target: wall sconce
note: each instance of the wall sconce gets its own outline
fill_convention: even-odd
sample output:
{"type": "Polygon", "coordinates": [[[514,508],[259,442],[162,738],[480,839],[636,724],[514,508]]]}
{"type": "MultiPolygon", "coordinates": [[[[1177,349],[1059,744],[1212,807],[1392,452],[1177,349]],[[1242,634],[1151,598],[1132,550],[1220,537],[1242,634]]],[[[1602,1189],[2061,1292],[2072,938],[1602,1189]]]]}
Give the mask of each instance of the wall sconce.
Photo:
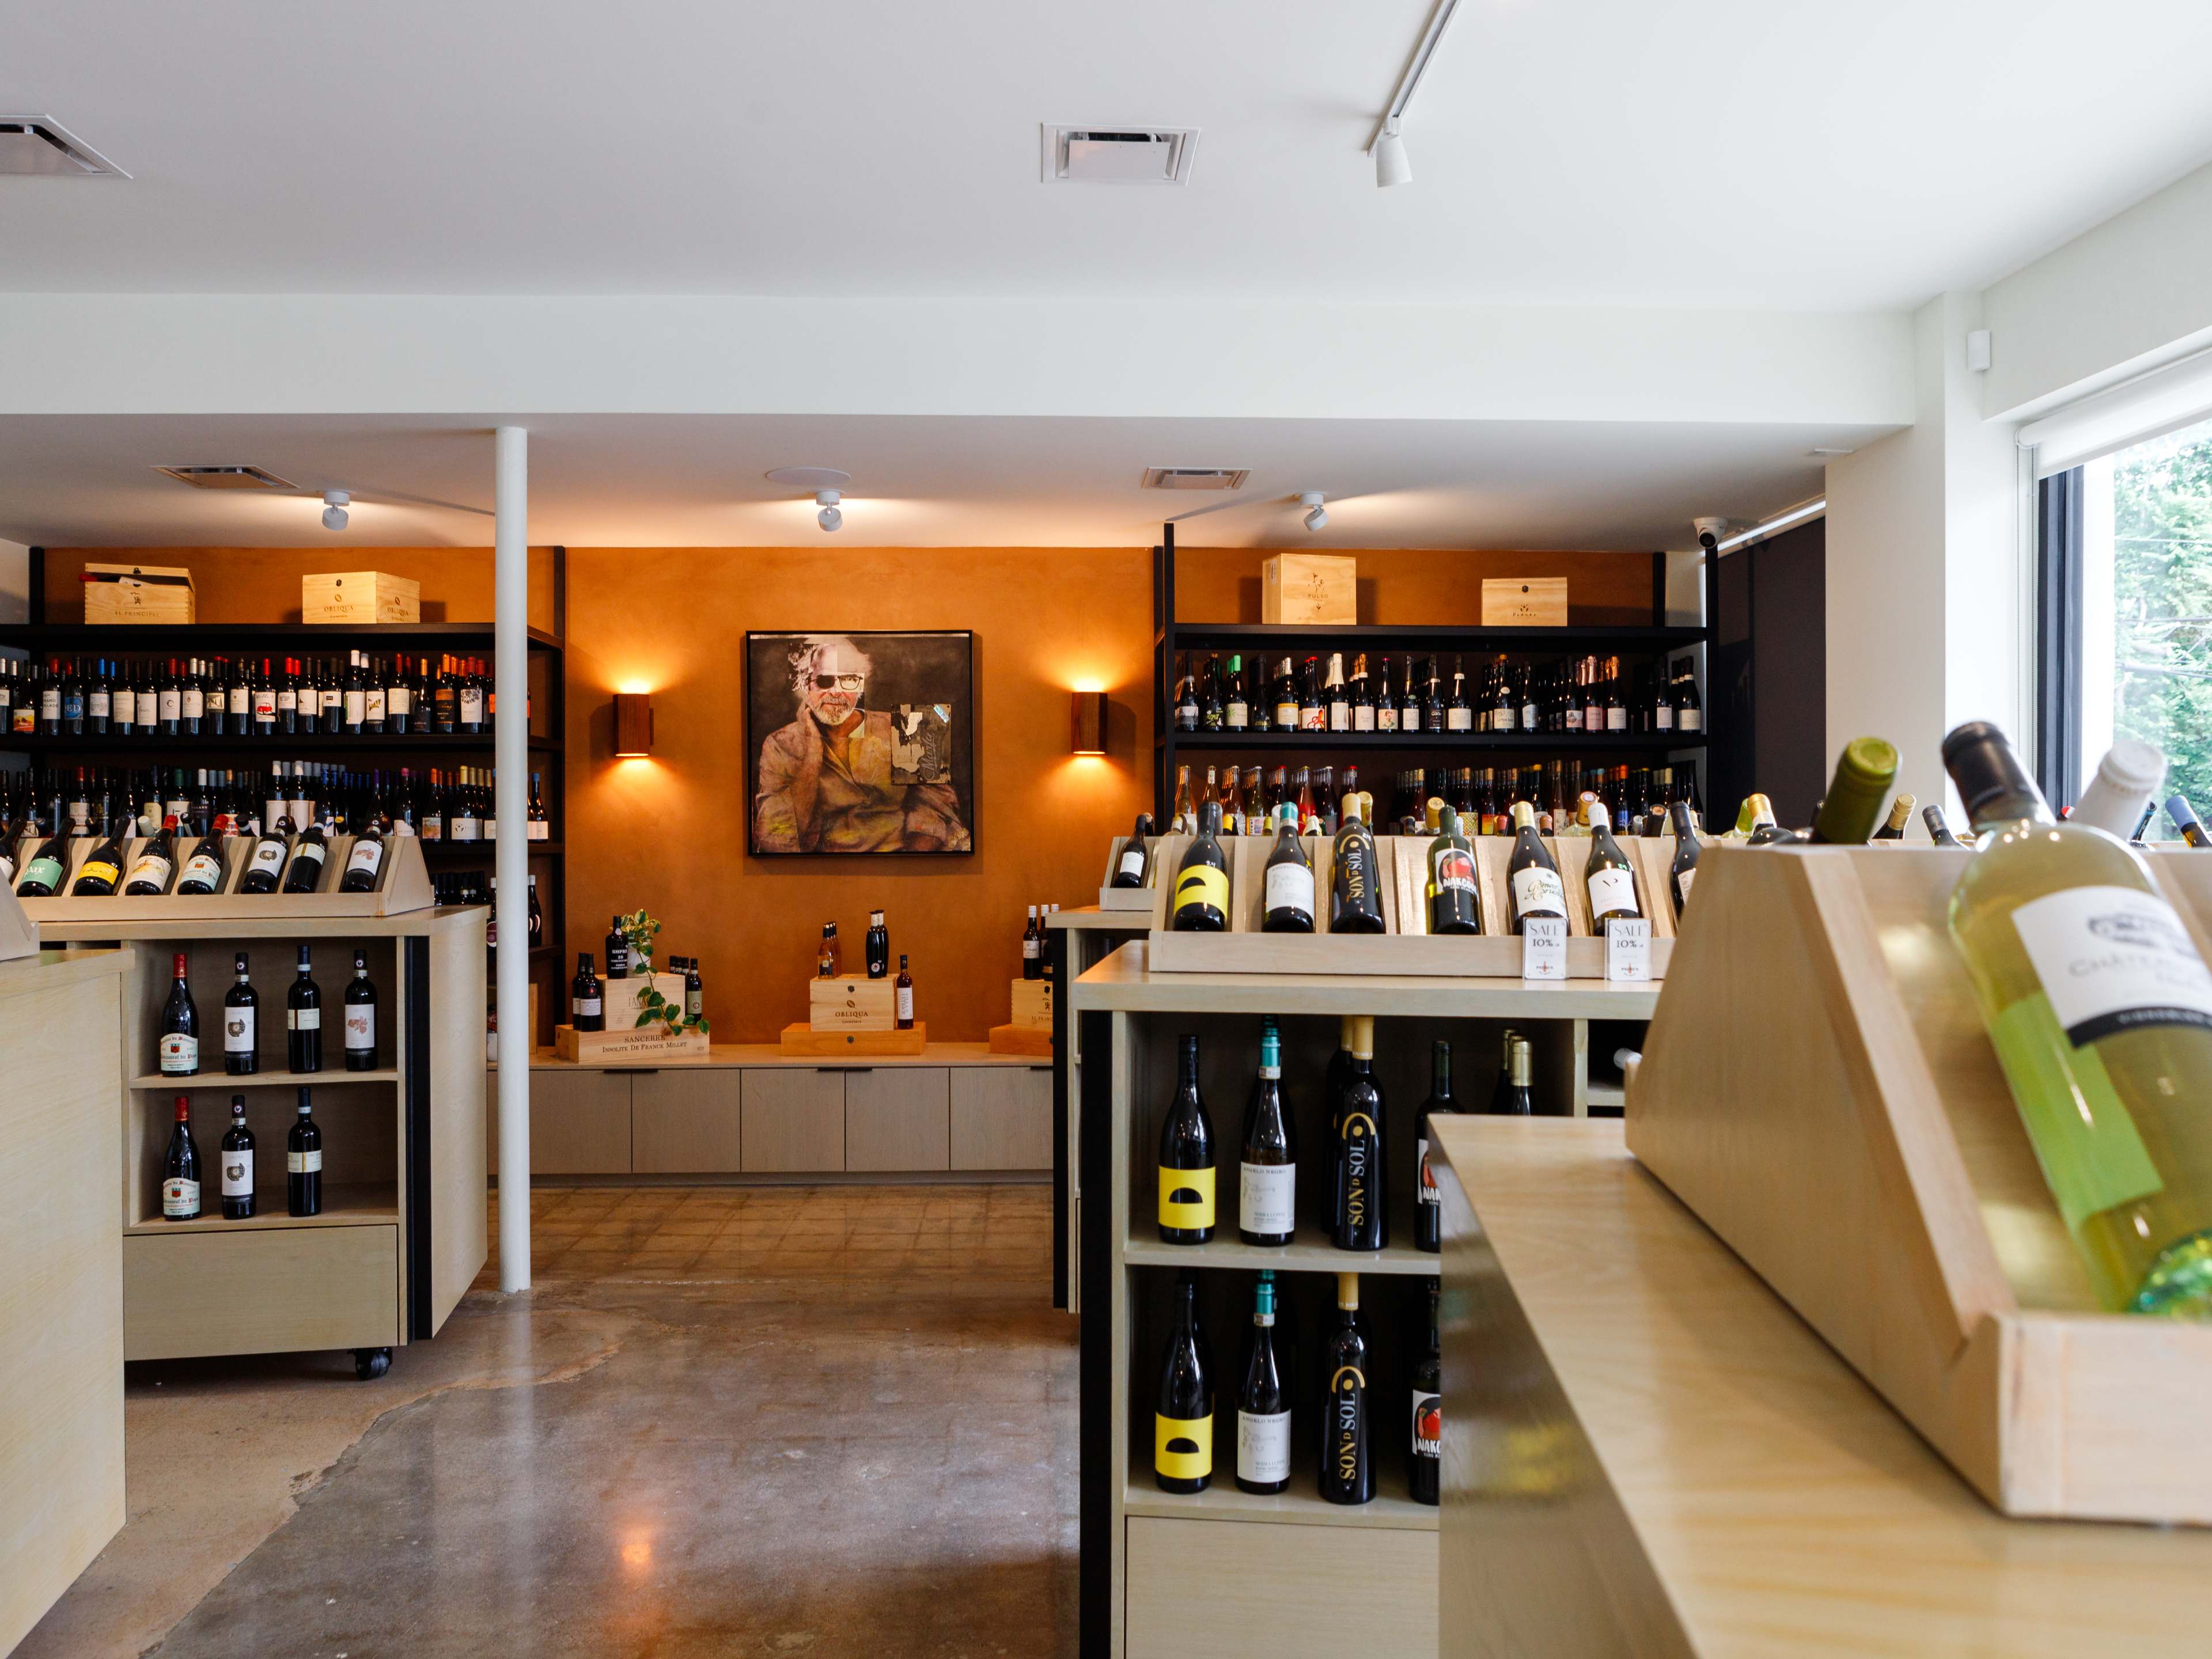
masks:
{"type": "Polygon", "coordinates": [[[1071,754],[1077,756],[1104,756],[1107,740],[1109,695],[1103,691],[1076,691],[1072,696],[1071,754]]]}
{"type": "Polygon", "coordinates": [[[614,696],[615,754],[617,758],[647,757],[651,753],[653,739],[653,715],[649,695],[641,693],[618,693],[614,696]]]}

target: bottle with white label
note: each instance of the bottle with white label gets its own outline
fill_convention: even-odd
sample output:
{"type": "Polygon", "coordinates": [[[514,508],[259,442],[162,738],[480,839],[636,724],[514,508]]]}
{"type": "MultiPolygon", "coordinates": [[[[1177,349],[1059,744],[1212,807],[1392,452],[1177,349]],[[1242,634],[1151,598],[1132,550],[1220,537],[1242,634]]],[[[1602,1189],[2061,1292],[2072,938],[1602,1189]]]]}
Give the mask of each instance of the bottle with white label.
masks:
{"type": "Polygon", "coordinates": [[[165,1077],[188,1077],[197,1073],[199,1066],[199,1021],[187,979],[188,955],[180,951],[173,956],[173,982],[157,1021],[158,1040],[157,1064],[160,1074],[165,1077]]]}
{"type": "Polygon", "coordinates": [[[1244,1116],[1241,1145],[1238,1228],[1240,1240],[1249,1246],[1278,1247],[1291,1243],[1296,1231],[1296,1142],[1294,1117],[1285,1103],[1281,1088],[1280,1036],[1274,1016],[1262,1019],[1257,1075],[1244,1116]]]}
{"type": "Polygon", "coordinates": [[[1153,832],[1152,818],[1149,813],[1139,813],[1133,833],[1121,852],[1110,884],[1116,889],[1133,889],[1144,887],[1149,866],[1148,841],[1153,832]]]}
{"type": "Polygon", "coordinates": [[[175,890],[179,896],[203,896],[214,894],[221,889],[224,875],[220,838],[212,835],[200,840],[184,864],[175,890]]]}
{"type": "Polygon", "coordinates": [[[1951,896],[1949,927],[2045,1178],[2086,1265],[2092,1289],[2107,1310],[2201,1318],[2212,1315],[2212,974],[2138,854],[2104,830],[2056,820],[2001,732],[1984,722],[1958,726],[1943,740],[1943,758],[1979,843],[1951,896]]]}
{"type": "Polygon", "coordinates": [[[369,975],[366,950],[356,949],[354,954],[354,974],[343,995],[344,1068],[349,1071],[368,1071],[376,1068],[378,994],[369,975]]]}
{"type": "Polygon", "coordinates": [[[579,952],[576,972],[571,986],[572,1024],[577,1032],[605,1030],[604,989],[595,970],[592,952],[579,952]]]}
{"type": "Polygon", "coordinates": [[[303,944],[298,947],[297,976],[287,991],[286,1006],[288,1069],[296,1073],[313,1073],[321,1070],[321,998],[319,986],[312,976],[311,947],[303,944]]]}
{"type": "Polygon", "coordinates": [[[1632,869],[1601,811],[1593,814],[1591,848],[1584,875],[1595,933],[1602,937],[1613,921],[1637,919],[1641,914],[1632,869]]]}
{"type": "Polygon", "coordinates": [[[312,1090],[303,1085],[298,1091],[297,1116],[287,1136],[287,1180],[288,1214],[296,1218],[312,1217],[322,1212],[323,1140],[320,1130],[312,1116],[312,1090]]]}
{"type": "Polygon", "coordinates": [[[255,1214],[254,1170],[255,1140],[246,1120],[246,1096],[234,1093],[231,1102],[231,1124],[220,1142],[220,1186],[222,1216],[228,1219],[249,1219],[255,1214]]]}
{"type": "Polygon", "coordinates": [[[1508,898],[1513,932],[1516,936],[1525,933],[1525,922],[1532,916],[1555,916],[1564,920],[1566,915],[1563,883],[1554,858],[1536,833],[1533,805],[1523,801],[1514,803],[1510,812],[1516,842],[1508,862],[1508,898]]]}
{"type": "Polygon", "coordinates": [[[1277,808],[1276,841],[1263,870],[1263,932],[1312,933],[1315,930],[1316,878],[1313,866],[1298,836],[1297,808],[1287,801],[1277,808]]]}
{"type": "Polygon", "coordinates": [[[250,981],[247,954],[240,951],[234,955],[234,983],[224,997],[223,1020],[224,1070],[230,1075],[249,1075],[258,1072],[258,993],[250,981]]]}
{"type": "Polygon", "coordinates": [[[1409,1495],[1414,1502],[1434,1506],[1441,1502],[1441,1364],[1439,1334],[1440,1280],[1432,1277],[1425,1284],[1427,1312],[1425,1343],[1413,1367],[1408,1472],[1409,1495]]]}
{"type": "MultiPolygon", "coordinates": [[[[899,969],[895,983],[895,1029],[909,1031],[915,1028],[914,987],[908,967],[908,957],[902,953],[899,958],[899,969]]],[[[695,963],[687,976],[687,1015],[696,1014],[692,988],[697,984],[695,963]]]]}
{"type": "Polygon", "coordinates": [[[161,1196],[164,1220],[179,1221],[195,1219],[201,1214],[201,1181],[196,1146],[189,1125],[189,1096],[180,1094],[175,1097],[173,1133],[166,1153],[161,1196]]]}
{"type": "Polygon", "coordinates": [[[1287,1488],[1290,1478],[1291,1437],[1291,1396],[1274,1348],[1275,1286],[1273,1269],[1259,1271],[1255,1294],[1252,1340],[1237,1395],[1236,1486],[1243,1492],[1261,1494],[1281,1492],[1287,1488]]]}
{"type": "Polygon", "coordinates": [[[385,848],[380,825],[373,818],[367,823],[349,849],[339,886],[340,892],[362,893],[374,891],[381,869],[385,848]]]}

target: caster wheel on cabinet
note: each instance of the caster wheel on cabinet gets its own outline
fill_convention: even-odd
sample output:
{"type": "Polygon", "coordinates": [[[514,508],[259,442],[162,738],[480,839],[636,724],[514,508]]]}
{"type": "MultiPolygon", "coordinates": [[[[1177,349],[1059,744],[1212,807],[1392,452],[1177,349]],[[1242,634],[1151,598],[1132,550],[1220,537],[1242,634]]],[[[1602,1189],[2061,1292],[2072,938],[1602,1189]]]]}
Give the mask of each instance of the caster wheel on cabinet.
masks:
{"type": "Polygon", "coordinates": [[[381,1377],[388,1372],[392,1360],[392,1349],[388,1347],[356,1349],[353,1351],[355,1370],[357,1380],[368,1381],[381,1377]]]}

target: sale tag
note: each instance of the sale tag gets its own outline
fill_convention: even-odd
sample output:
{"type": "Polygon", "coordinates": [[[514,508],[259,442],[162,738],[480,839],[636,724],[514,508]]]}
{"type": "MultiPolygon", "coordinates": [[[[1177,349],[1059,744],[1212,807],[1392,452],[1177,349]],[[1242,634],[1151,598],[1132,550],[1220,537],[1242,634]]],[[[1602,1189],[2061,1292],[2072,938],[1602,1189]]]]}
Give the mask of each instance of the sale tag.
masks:
{"type": "Polygon", "coordinates": [[[1607,924],[1605,939],[1605,976],[1610,981],[1649,981],[1651,925],[1649,920],[1617,918],[1607,924]]]}
{"type": "Polygon", "coordinates": [[[1564,980],[1566,976],[1567,919],[1560,916],[1528,916],[1523,921],[1523,957],[1522,977],[1526,980],[1564,980]]]}

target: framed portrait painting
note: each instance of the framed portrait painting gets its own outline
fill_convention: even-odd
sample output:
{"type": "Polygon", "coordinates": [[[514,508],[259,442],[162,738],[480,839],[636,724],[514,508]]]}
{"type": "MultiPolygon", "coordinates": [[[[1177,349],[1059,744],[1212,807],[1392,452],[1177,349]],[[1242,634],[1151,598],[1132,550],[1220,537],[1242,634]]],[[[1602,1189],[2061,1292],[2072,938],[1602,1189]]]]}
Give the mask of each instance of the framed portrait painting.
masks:
{"type": "Polygon", "coordinates": [[[975,851],[975,694],[971,631],[876,631],[745,634],[745,736],[750,794],[749,847],[755,855],[844,854],[968,854],[975,851]]]}

